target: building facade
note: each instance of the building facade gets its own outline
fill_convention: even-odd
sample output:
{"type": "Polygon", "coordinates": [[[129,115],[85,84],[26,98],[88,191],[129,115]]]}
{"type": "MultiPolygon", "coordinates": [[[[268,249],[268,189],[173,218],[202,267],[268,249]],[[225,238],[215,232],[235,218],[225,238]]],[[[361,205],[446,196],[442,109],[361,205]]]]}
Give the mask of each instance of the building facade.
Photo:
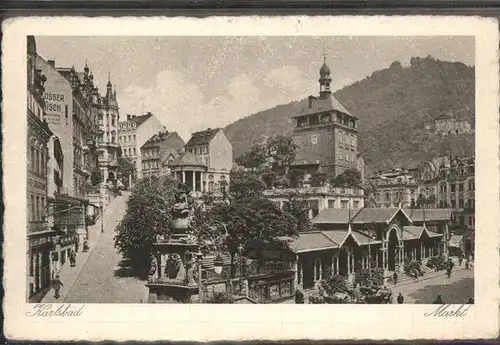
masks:
{"type": "Polygon", "coordinates": [[[304,198],[304,199],[309,205],[311,218],[313,217],[325,209],[331,208],[352,209],[353,214],[364,207],[364,194],[362,189],[343,188],[337,187],[331,187],[327,185],[322,187],[311,187],[280,189],[269,189],[264,191],[264,196],[270,200],[278,204],[281,209],[292,197],[304,198]]]}
{"type": "Polygon", "coordinates": [[[175,132],[163,131],[153,136],[141,147],[142,167],[143,178],[151,175],[162,176],[170,175],[170,171],[168,167],[175,159],[178,156],[183,152],[185,143],[183,139],[175,132]]]}
{"type": "Polygon", "coordinates": [[[33,36],[28,36],[27,45],[27,165],[27,284],[26,290],[28,299],[48,288],[51,280],[51,267],[50,254],[54,244],[54,237],[55,233],[49,226],[47,219],[47,179],[48,143],[53,134],[45,120],[45,102],[43,98],[44,86],[47,79],[40,69],[36,69],[36,43],[33,36]]]}
{"type": "Polygon", "coordinates": [[[469,121],[465,119],[461,119],[455,118],[452,114],[446,113],[439,116],[435,121],[436,133],[442,136],[462,134],[469,133],[471,132],[471,127],[469,121]]]}
{"type": "Polygon", "coordinates": [[[185,151],[197,156],[197,160],[207,167],[206,173],[202,178],[202,190],[209,192],[215,191],[216,186],[222,183],[229,183],[229,175],[233,165],[233,153],[232,146],[221,128],[212,129],[208,128],[207,130],[193,133],[189,141],[185,146],[185,151]]]}
{"type": "Polygon", "coordinates": [[[349,283],[354,281],[357,270],[371,267],[384,269],[384,277],[390,277],[394,271],[402,271],[405,261],[420,260],[424,262],[431,257],[445,254],[442,243],[444,234],[436,231],[445,231],[447,222],[451,221],[451,212],[448,219],[433,219],[429,213],[429,220],[440,225],[430,230],[425,223],[418,226],[403,208],[365,208],[352,213],[344,209],[324,209],[312,220],[319,231],[301,233],[297,239],[288,239],[291,251],[296,254],[296,289],[307,289],[316,288],[318,282],[326,276],[327,271],[347,277],[349,283]]]}
{"type": "Polygon", "coordinates": [[[416,179],[406,169],[397,168],[380,172],[369,178],[369,181],[375,185],[377,189],[375,196],[375,200],[377,207],[397,207],[401,204],[405,208],[416,207],[416,203],[418,198],[418,185],[416,179]]]}
{"type": "Polygon", "coordinates": [[[152,113],[148,112],[147,114],[139,116],[131,115],[127,115],[126,121],[121,121],[118,126],[119,132],[119,136],[118,140],[124,157],[130,158],[135,165],[136,169],[136,178],[142,178],[142,165],[140,148],[154,135],[166,129],[157,118],[152,113]]]}
{"type": "Polygon", "coordinates": [[[331,79],[330,70],[325,61],[320,70],[320,92],[319,97],[309,96],[308,107],[293,117],[296,124],[294,129],[293,138],[298,147],[296,159],[293,166],[305,169],[313,173],[319,170],[324,173],[330,178],[338,175],[347,169],[356,169],[358,157],[358,119],[349,113],[332,94],[330,88],[331,79]]]}

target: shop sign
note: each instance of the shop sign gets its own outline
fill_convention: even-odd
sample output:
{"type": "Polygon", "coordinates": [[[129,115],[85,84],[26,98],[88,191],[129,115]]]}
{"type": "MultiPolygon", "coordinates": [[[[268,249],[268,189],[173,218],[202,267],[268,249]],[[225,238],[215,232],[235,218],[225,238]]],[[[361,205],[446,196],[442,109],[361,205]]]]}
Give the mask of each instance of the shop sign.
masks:
{"type": "Polygon", "coordinates": [[[33,238],[29,240],[29,246],[31,247],[35,247],[43,245],[48,243],[52,243],[52,237],[42,237],[38,238],[33,238]]]}
{"type": "Polygon", "coordinates": [[[85,220],[84,211],[83,207],[77,207],[59,215],[57,221],[57,225],[63,225],[67,226],[74,225],[85,225],[85,220]]]}

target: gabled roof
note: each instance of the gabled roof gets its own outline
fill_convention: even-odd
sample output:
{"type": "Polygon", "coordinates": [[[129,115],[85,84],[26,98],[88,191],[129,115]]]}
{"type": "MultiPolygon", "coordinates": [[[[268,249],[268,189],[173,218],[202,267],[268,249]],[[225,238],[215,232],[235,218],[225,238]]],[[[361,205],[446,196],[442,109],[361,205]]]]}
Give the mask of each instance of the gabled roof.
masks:
{"type": "Polygon", "coordinates": [[[381,223],[389,223],[400,211],[408,220],[408,221],[412,222],[411,218],[408,216],[402,208],[363,208],[354,216],[352,220],[353,224],[381,223]]]}
{"type": "Polygon", "coordinates": [[[420,239],[424,232],[430,237],[439,237],[444,235],[429,230],[424,226],[405,226],[402,233],[403,237],[402,240],[420,239]]]}
{"type": "Polygon", "coordinates": [[[137,127],[138,127],[154,115],[150,114],[145,114],[147,115],[136,116],[132,118],[133,119],[131,120],[135,122],[137,127]]]}
{"type": "Polygon", "coordinates": [[[172,166],[206,166],[197,156],[192,153],[188,151],[184,151],[181,155],[177,157],[171,165],[172,166]]]}
{"type": "Polygon", "coordinates": [[[296,253],[300,253],[305,252],[318,250],[335,249],[339,247],[337,243],[333,241],[327,236],[322,232],[303,232],[305,233],[300,233],[299,237],[295,238],[289,242],[289,246],[292,251],[296,253]]]}
{"type": "Polygon", "coordinates": [[[453,209],[407,209],[408,216],[415,222],[421,222],[444,221],[448,221],[452,219],[453,209]]]}
{"type": "Polygon", "coordinates": [[[297,115],[293,117],[296,117],[330,111],[338,111],[345,114],[352,116],[335,97],[333,94],[330,94],[326,97],[317,97],[311,96],[311,106],[301,110],[302,111],[297,115]]]}
{"type": "Polygon", "coordinates": [[[327,208],[319,212],[319,214],[312,220],[316,224],[347,224],[351,218],[356,214],[356,210],[342,209],[331,208],[327,208]]]}
{"type": "Polygon", "coordinates": [[[222,128],[209,129],[211,128],[207,129],[208,130],[193,133],[190,139],[186,145],[186,147],[190,146],[205,145],[209,144],[210,142],[221,129],[222,128]]]}

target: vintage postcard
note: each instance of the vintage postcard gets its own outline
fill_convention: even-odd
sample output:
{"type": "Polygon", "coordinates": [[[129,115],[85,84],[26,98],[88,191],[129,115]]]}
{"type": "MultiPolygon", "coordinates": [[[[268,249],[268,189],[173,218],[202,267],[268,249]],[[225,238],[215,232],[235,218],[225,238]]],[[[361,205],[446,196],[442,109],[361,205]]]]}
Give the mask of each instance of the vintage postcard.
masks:
{"type": "Polygon", "coordinates": [[[345,17],[123,18],[46,17],[14,18],[4,23],[3,60],[3,116],[5,191],[5,333],[12,339],[47,340],[412,339],[495,338],[498,328],[499,237],[499,32],[497,20],[472,17],[345,17]]]}

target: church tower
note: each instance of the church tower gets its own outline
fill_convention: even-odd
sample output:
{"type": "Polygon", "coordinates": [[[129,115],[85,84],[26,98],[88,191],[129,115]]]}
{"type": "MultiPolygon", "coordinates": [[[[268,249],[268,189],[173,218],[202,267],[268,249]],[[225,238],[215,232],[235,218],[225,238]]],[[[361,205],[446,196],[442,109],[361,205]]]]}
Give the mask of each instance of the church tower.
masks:
{"type": "Polygon", "coordinates": [[[293,136],[298,148],[294,167],[311,173],[320,172],[325,173],[329,178],[333,178],[347,169],[356,169],[358,156],[358,119],[347,111],[331,92],[331,71],[324,58],[319,73],[320,77],[318,81],[320,88],[319,96],[309,96],[308,102],[299,114],[293,116],[296,123],[293,136]]]}

